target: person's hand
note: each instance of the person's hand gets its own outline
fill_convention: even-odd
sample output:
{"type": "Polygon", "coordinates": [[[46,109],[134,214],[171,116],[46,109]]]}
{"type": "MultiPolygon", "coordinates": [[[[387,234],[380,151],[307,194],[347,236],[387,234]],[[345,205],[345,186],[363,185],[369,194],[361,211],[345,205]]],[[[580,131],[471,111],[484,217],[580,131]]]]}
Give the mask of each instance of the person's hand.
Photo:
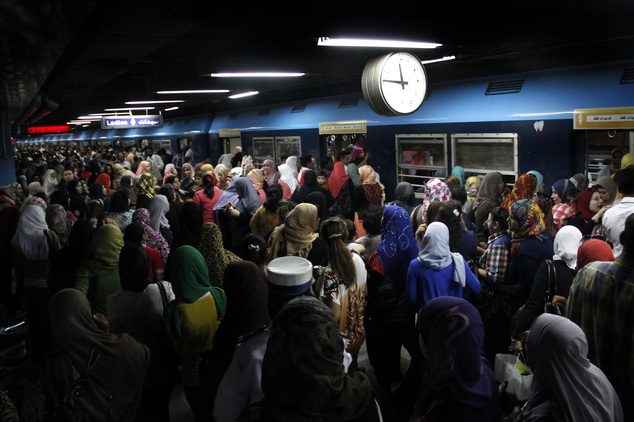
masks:
{"type": "Polygon", "coordinates": [[[424,235],[425,232],[427,227],[427,224],[423,223],[424,224],[419,225],[415,233],[415,238],[420,241],[424,235]]]}
{"type": "Polygon", "coordinates": [[[512,340],[510,345],[509,347],[509,351],[512,353],[516,354],[520,353],[523,349],[523,348],[521,340],[512,340]]]}
{"type": "Polygon", "coordinates": [[[555,294],[552,300],[552,305],[558,308],[563,312],[565,309],[567,302],[567,298],[562,296],[556,295],[555,294]]]}
{"type": "Polygon", "coordinates": [[[519,406],[515,406],[513,410],[507,415],[503,417],[500,421],[503,422],[513,422],[521,412],[521,408],[519,406]]]}
{"type": "Polygon", "coordinates": [[[592,217],[592,222],[593,220],[596,224],[597,223],[601,220],[603,215],[605,212],[606,211],[612,207],[612,205],[608,205],[603,207],[592,217]]]}
{"type": "Polygon", "coordinates": [[[93,319],[97,325],[99,329],[107,333],[109,333],[109,323],[107,319],[103,314],[99,313],[95,313],[94,315],[93,313],[93,319]]]}

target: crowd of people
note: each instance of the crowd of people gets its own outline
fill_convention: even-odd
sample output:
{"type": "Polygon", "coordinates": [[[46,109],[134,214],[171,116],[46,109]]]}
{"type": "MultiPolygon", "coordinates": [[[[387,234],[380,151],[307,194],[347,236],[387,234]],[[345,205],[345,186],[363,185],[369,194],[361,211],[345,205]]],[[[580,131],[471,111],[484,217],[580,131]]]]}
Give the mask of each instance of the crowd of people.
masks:
{"type": "Polygon", "coordinates": [[[319,161],[310,155],[282,157],[258,163],[239,149],[216,160],[198,160],[188,146],[173,155],[163,150],[110,147],[80,148],[69,146],[25,147],[15,150],[16,181],[0,189],[1,270],[0,297],[5,318],[23,314],[28,326],[28,380],[20,416],[24,420],[169,421],[169,399],[176,384],[181,383],[195,421],[538,421],[634,421],[634,154],[615,148],[612,162],[594,182],[584,173],[548,182],[537,169],[520,175],[512,186],[506,186],[501,173],[468,174],[461,168],[429,176],[422,189],[401,181],[390,198],[362,145],[353,145],[319,161]],[[530,399],[515,406],[494,377],[493,365],[498,353],[518,353],[534,374],[530,399]],[[359,352],[365,346],[371,370],[359,364],[359,352]]]}

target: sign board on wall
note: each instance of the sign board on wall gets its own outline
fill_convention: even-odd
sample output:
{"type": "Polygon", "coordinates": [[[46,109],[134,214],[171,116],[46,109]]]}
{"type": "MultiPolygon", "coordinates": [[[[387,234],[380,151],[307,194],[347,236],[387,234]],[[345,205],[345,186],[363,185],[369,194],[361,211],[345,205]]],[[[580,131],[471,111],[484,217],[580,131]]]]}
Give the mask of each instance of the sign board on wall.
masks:
{"type": "Polygon", "coordinates": [[[321,135],[330,134],[351,134],[366,133],[367,130],[366,125],[366,121],[345,121],[343,122],[325,122],[319,123],[319,132],[321,135]]]}
{"type": "Polygon", "coordinates": [[[136,116],[106,116],[102,117],[102,123],[101,125],[102,129],[115,129],[144,128],[163,127],[163,115],[138,115],[136,116]]]}
{"type": "Polygon", "coordinates": [[[603,130],[612,129],[630,129],[634,128],[634,107],[623,107],[619,108],[584,109],[574,109],[574,129],[586,129],[584,130],[597,129],[603,130]]]}

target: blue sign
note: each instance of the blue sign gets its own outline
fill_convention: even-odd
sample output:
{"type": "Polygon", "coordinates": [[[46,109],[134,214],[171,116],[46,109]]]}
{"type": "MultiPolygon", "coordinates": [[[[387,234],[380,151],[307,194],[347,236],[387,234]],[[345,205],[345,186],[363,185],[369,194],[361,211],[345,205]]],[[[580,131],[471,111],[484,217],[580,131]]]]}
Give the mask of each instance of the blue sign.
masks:
{"type": "Polygon", "coordinates": [[[157,127],[163,127],[163,115],[138,115],[136,116],[107,116],[102,117],[102,123],[101,125],[102,129],[140,128],[157,127]]]}

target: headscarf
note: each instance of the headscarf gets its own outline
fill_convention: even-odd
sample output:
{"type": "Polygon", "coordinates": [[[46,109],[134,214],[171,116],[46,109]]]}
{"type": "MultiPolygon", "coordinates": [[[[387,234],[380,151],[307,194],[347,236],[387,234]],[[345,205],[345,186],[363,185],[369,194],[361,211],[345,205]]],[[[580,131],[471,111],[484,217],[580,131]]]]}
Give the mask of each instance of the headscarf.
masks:
{"type": "Polygon", "coordinates": [[[264,182],[263,173],[262,175],[262,170],[254,168],[247,173],[247,178],[251,183],[255,189],[258,194],[261,205],[266,199],[266,193],[263,188],[264,182]]]}
{"type": "Polygon", "coordinates": [[[318,212],[317,208],[314,204],[304,203],[300,203],[290,212],[287,215],[284,223],[276,227],[269,238],[270,259],[277,258],[280,251],[285,249],[287,255],[295,255],[306,258],[311,249],[313,241],[318,237],[318,212]]]}
{"type": "Polygon", "coordinates": [[[569,179],[559,179],[553,183],[552,187],[564,203],[565,203],[567,194],[575,187],[569,179]]]}
{"type": "Polygon", "coordinates": [[[625,169],[629,166],[634,165],[634,153],[626,153],[628,154],[624,154],[621,160],[621,169],[625,169]]]}
{"type": "Polygon", "coordinates": [[[457,166],[452,169],[452,170],[451,174],[457,177],[460,181],[460,186],[465,187],[465,172],[462,166],[457,166]]]}
{"type": "Polygon", "coordinates": [[[280,173],[280,180],[287,184],[291,192],[294,192],[298,185],[298,181],[295,174],[295,169],[289,165],[287,159],[287,163],[279,165],[278,169],[280,173]]]}
{"type": "Polygon", "coordinates": [[[394,200],[393,204],[401,207],[405,209],[408,213],[411,212],[413,206],[415,201],[415,191],[413,185],[408,182],[399,182],[396,187],[394,193],[394,200]]]}
{"type": "Polygon", "coordinates": [[[585,174],[581,173],[577,173],[570,178],[570,180],[578,190],[585,190],[588,186],[589,182],[588,178],[585,174]]]}
{"type": "Polygon", "coordinates": [[[537,179],[536,189],[540,188],[539,187],[543,182],[543,176],[540,172],[535,170],[531,170],[526,173],[534,175],[537,179]]]}
{"type": "Polygon", "coordinates": [[[511,249],[512,256],[526,238],[533,237],[541,241],[545,240],[548,236],[545,231],[545,226],[542,212],[538,205],[531,199],[523,199],[517,201],[511,205],[510,212],[514,219],[518,221],[519,225],[517,232],[512,232],[511,249]]]}
{"type": "Polygon", "coordinates": [[[79,374],[90,374],[85,379],[83,393],[76,398],[92,417],[108,415],[113,420],[132,420],[143,388],[143,382],[149,361],[149,349],[127,334],[115,334],[102,331],[95,322],[87,298],[78,289],[69,288],[61,290],[52,297],[49,306],[52,333],[61,350],[61,354],[74,365],[79,374]]]}
{"type": "Polygon", "coordinates": [[[367,164],[358,168],[358,173],[367,199],[370,204],[381,205],[382,203],[381,201],[384,197],[384,189],[383,185],[377,182],[377,175],[373,168],[367,164]],[[381,188],[377,190],[377,184],[381,188]]]}
{"type": "Polygon", "coordinates": [[[144,160],[140,161],[138,167],[136,171],[136,176],[141,176],[142,174],[146,174],[150,175],[151,173],[150,168],[151,164],[148,161],[144,160]]]}
{"type": "Polygon", "coordinates": [[[608,201],[604,201],[604,206],[611,205],[617,196],[617,186],[612,177],[608,176],[603,176],[596,181],[595,188],[599,188],[600,187],[604,189],[610,194],[610,198],[608,201]]]}
{"type": "Polygon", "coordinates": [[[170,205],[166,195],[158,194],[151,198],[148,206],[148,210],[150,214],[150,224],[153,230],[157,232],[161,232],[161,227],[170,228],[170,225],[166,215],[170,209],[170,205]]]}
{"type": "Polygon", "coordinates": [[[198,249],[204,258],[208,269],[208,278],[211,285],[222,287],[223,275],[228,264],[240,260],[234,253],[224,248],[222,234],[218,226],[215,223],[210,222],[202,224],[198,249]]]}
{"type": "Polygon", "coordinates": [[[451,200],[452,197],[449,186],[443,181],[437,178],[433,178],[425,183],[425,197],[423,201],[426,204],[435,201],[445,202],[451,200]]]}
{"type": "Polygon", "coordinates": [[[137,208],[132,215],[132,221],[141,223],[145,228],[147,235],[146,246],[156,249],[161,253],[161,257],[164,264],[166,263],[170,252],[169,246],[162,234],[151,227],[151,217],[148,209],[144,208],[137,208]]]}
{"type": "Polygon", "coordinates": [[[559,230],[560,229],[568,224],[568,220],[576,214],[575,208],[569,205],[562,203],[553,205],[552,209],[553,221],[559,230]]]}
{"type": "Polygon", "coordinates": [[[509,210],[511,205],[516,201],[522,199],[531,199],[538,185],[536,176],[530,173],[522,174],[514,184],[512,191],[503,201],[501,206],[509,210]]]}
{"type": "Polygon", "coordinates": [[[577,202],[577,214],[583,219],[587,221],[593,217],[595,213],[589,209],[590,202],[592,197],[596,190],[592,188],[588,189],[584,189],[579,195],[577,202]]]}
{"type": "Polygon", "coordinates": [[[418,256],[418,245],[413,235],[409,214],[401,207],[394,205],[388,205],[383,211],[383,215],[381,227],[381,240],[376,249],[378,255],[385,270],[386,274],[396,291],[402,291],[405,287],[407,272],[410,262],[418,256]]]}
{"type": "Polygon", "coordinates": [[[49,228],[57,234],[61,246],[65,245],[70,233],[72,227],[72,223],[69,219],[63,206],[59,204],[50,204],[46,210],[46,220],[49,228]]]}
{"type": "Polygon", "coordinates": [[[106,197],[103,193],[104,186],[102,183],[96,182],[90,186],[89,191],[89,198],[92,199],[100,199],[98,200],[104,201],[106,197]]]}
{"type": "Polygon", "coordinates": [[[497,402],[497,390],[491,386],[491,379],[487,374],[487,369],[483,360],[485,329],[478,310],[469,302],[461,298],[446,296],[432,299],[419,311],[417,326],[420,333],[421,343],[425,345],[426,355],[429,363],[424,375],[421,392],[416,403],[412,420],[420,420],[437,399],[449,406],[453,404],[464,404],[477,409],[486,408],[497,402]]]}
{"type": "Polygon", "coordinates": [[[444,223],[438,222],[433,222],[428,225],[423,238],[418,256],[418,261],[423,265],[437,271],[441,270],[453,263],[454,266],[452,280],[458,283],[464,288],[466,284],[466,274],[465,270],[464,259],[460,253],[454,253],[450,251],[449,240],[449,229],[444,223]]]}
{"type": "Polygon", "coordinates": [[[342,162],[339,161],[335,162],[333,170],[330,175],[328,179],[328,188],[331,192],[334,198],[336,198],[342,188],[348,180],[349,178],[345,172],[345,168],[342,162]]]}
{"type": "Polygon", "coordinates": [[[137,195],[145,195],[151,198],[155,195],[154,186],[154,177],[149,173],[142,173],[139,177],[136,184],[137,188],[137,195]]]}
{"type": "Polygon", "coordinates": [[[586,265],[591,262],[599,261],[610,262],[615,260],[612,248],[606,241],[599,239],[589,239],[582,242],[578,249],[576,265],[577,265],[577,269],[581,269],[586,265]]]}
{"type": "Polygon", "coordinates": [[[501,198],[499,192],[499,186],[503,181],[502,175],[498,172],[488,172],[485,176],[481,183],[480,188],[472,206],[473,213],[475,212],[479,206],[485,203],[493,203],[497,205],[501,204],[501,198]]]}
{"type": "Polygon", "coordinates": [[[0,187],[0,212],[7,208],[17,208],[16,201],[16,197],[12,189],[6,186],[2,186],[4,187],[0,187]]]}
{"type": "Polygon", "coordinates": [[[577,255],[579,247],[579,244],[583,236],[581,232],[576,226],[564,226],[564,227],[558,231],[554,239],[554,251],[553,260],[559,260],[564,261],[569,268],[576,271],[577,265],[577,255]]]}
{"type": "Polygon", "coordinates": [[[170,176],[174,176],[176,172],[175,171],[175,167],[173,163],[169,163],[164,166],[164,171],[163,184],[165,184],[166,179],[170,176]]]}
{"type": "Polygon", "coordinates": [[[101,183],[103,187],[105,187],[107,191],[110,191],[110,181],[111,183],[110,176],[106,173],[100,173],[96,178],[93,184],[96,183],[101,183]]]}
{"type": "Polygon", "coordinates": [[[267,159],[263,161],[263,165],[269,165],[270,167],[270,171],[265,176],[263,173],[263,177],[266,182],[268,186],[272,186],[275,182],[277,170],[277,167],[274,161],[269,159],[267,159]]]}
{"type": "Polygon", "coordinates": [[[610,382],[602,371],[588,360],[588,340],[579,326],[565,317],[545,313],[536,318],[530,329],[527,341],[526,352],[527,363],[533,372],[532,395],[522,410],[518,420],[526,421],[548,419],[559,421],[623,421],[623,413],[618,397],[610,382]]]}
{"type": "Polygon", "coordinates": [[[338,323],[330,309],[317,298],[302,296],[287,303],[275,316],[262,365],[262,378],[261,383],[264,399],[261,405],[263,414],[271,416],[276,420],[312,421],[317,420],[352,420],[359,416],[371,403],[371,387],[365,374],[359,371],[346,373],[343,362],[344,352],[344,344],[339,332],[338,323]]]}
{"type": "Polygon", "coordinates": [[[119,257],[121,249],[124,244],[123,236],[118,226],[111,224],[105,224],[95,231],[86,259],[77,272],[77,276],[89,277],[92,276],[98,276],[114,272],[118,272],[119,257]]]}
{"type": "Polygon", "coordinates": [[[249,180],[245,177],[240,177],[233,179],[230,185],[222,194],[214,207],[214,211],[219,210],[224,210],[229,201],[233,203],[238,211],[243,212],[251,216],[254,214],[261,205],[259,197],[255,189],[249,180]]]}
{"type": "Polygon", "coordinates": [[[55,173],[55,169],[47,169],[44,175],[44,180],[42,184],[43,189],[47,196],[49,196],[54,192],[58,185],[56,177],[53,177],[53,173],[55,173]]]}
{"type": "Polygon", "coordinates": [[[204,223],[202,215],[202,211],[199,204],[193,201],[188,201],[183,204],[180,214],[180,218],[179,231],[175,233],[175,242],[179,242],[179,245],[190,245],[197,248],[200,240],[201,229],[204,223]]]}
{"type": "Polygon", "coordinates": [[[472,176],[467,179],[466,184],[466,189],[468,198],[473,200],[477,197],[482,181],[479,177],[475,176],[472,176]]]}
{"type": "Polygon", "coordinates": [[[15,234],[12,239],[12,244],[18,246],[26,258],[30,260],[39,260],[46,259],[49,254],[46,231],[49,229],[46,220],[45,210],[46,206],[45,202],[41,200],[45,207],[38,205],[39,201],[26,203],[26,207],[22,211],[19,218],[15,234]]]}

